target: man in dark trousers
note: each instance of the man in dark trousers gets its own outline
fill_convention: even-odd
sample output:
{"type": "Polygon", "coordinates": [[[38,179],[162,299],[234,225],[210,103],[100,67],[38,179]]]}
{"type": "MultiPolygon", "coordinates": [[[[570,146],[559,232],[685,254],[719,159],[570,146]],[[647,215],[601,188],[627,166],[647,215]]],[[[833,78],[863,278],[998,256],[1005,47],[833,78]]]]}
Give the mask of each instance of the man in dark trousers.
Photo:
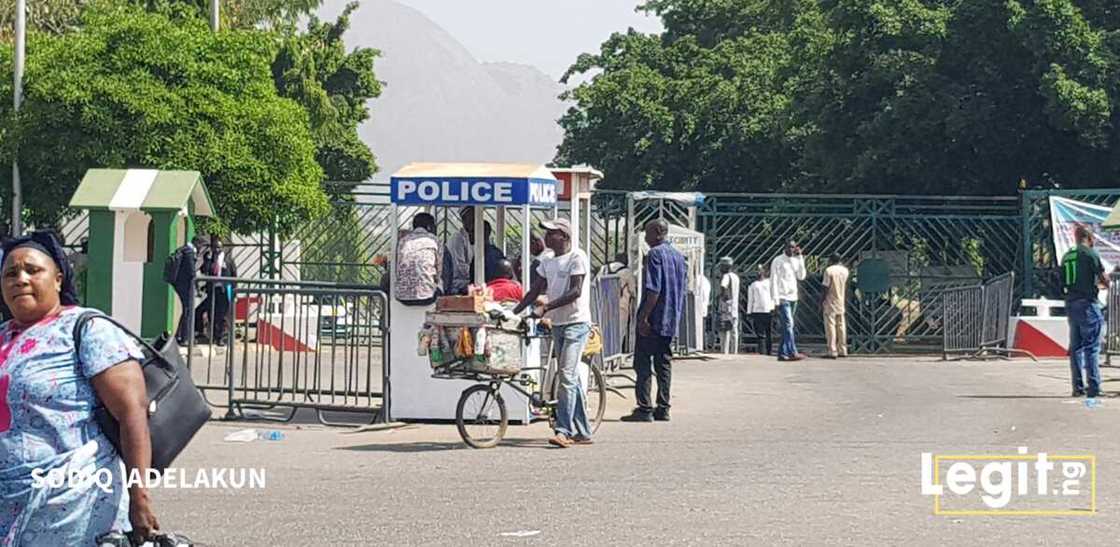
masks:
{"type": "Polygon", "coordinates": [[[642,300],[638,315],[638,336],[634,360],[637,379],[635,390],[636,394],[637,408],[629,415],[622,417],[622,421],[633,422],[670,421],[670,401],[672,341],[676,335],[685,305],[687,274],[684,256],[667,241],[669,226],[663,219],[653,219],[645,225],[645,240],[650,248],[645,258],[643,273],[642,300]],[[657,375],[657,408],[653,407],[650,400],[652,375],[657,375]]]}
{"type": "Polygon", "coordinates": [[[1100,342],[1104,320],[1099,299],[1099,289],[1109,285],[1100,256],[1094,249],[1094,235],[1088,228],[1078,225],[1075,230],[1076,245],[1062,257],[1062,287],[1066,302],[1067,319],[1070,331],[1069,346],[1072,387],[1072,397],[1085,396],[1094,398],[1100,395],[1100,377],[1099,364],[1100,342]]]}
{"type": "MultiPolygon", "coordinates": [[[[230,292],[232,285],[222,282],[207,283],[206,298],[195,311],[195,319],[197,330],[202,332],[201,318],[204,313],[209,316],[210,329],[207,333],[209,341],[219,346],[225,345],[225,335],[226,323],[230,302],[230,292]]],[[[211,239],[210,247],[203,260],[203,264],[200,272],[207,276],[237,278],[236,268],[229,254],[224,248],[220,239],[216,236],[211,239]]]]}
{"type": "Polygon", "coordinates": [[[178,268],[174,279],[173,288],[181,303],[181,312],[176,332],[176,339],[179,345],[184,347],[189,343],[188,336],[190,326],[189,322],[193,314],[190,308],[192,303],[191,296],[195,288],[197,265],[198,250],[203,241],[201,236],[195,235],[187,244],[175,251],[179,256],[178,268]]]}

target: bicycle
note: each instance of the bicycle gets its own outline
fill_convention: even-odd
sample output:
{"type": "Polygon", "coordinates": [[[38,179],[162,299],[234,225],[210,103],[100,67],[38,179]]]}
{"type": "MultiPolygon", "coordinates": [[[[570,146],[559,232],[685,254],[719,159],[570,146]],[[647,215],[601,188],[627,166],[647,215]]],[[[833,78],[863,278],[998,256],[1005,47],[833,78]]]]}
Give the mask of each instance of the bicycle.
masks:
{"type": "MultiPolygon", "coordinates": [[[[441,378],[474,380],[480,383],[469,387],[462,392],[456,407],[456,427],[465,444],[476,449],[495,447],[502,439],[508,428],[508,411],[500,390],[503,385],[507,385],[528,399],[532,409],[543,411],[549,421],[551,428],[555,426],[556,392],[558,381],[556,359],[550,355],[546,366],[522,368],[515,376],[496,374],[472,370],[472,358],[460,358],[439,367],[433,377],[441,378]],[[531,373],[538,370],[544,375],[539,383],[531,373]],[[547,384],[549,389],[533,389],[547,384]]],[[[586,392],[585,396],[587,416],[593,433],[598,430],[607,406],[605,377],[595,353],[586,351],[580,363],[587,367],[586,392]]],[[[526,340],[547,338],[547,335],[530,334],[526,323],[522,321],[520,333],[526,340]]]]}

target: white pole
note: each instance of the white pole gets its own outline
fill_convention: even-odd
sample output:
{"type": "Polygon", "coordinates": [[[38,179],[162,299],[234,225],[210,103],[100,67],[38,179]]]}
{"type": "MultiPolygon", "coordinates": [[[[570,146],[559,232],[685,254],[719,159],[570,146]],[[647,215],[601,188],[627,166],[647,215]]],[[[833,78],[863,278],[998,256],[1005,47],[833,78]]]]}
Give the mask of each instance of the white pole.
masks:
{"type": "Polygon", "coordinates": [[[216,32],[219,30],[220,18],[220,0],[210,0],[210,25],[212,32],[216,32]]]}
{"type": "Polygon", "coordinates": [[[485,287],[485,242],[484,221],[485,209],[481,206],[473,206],[474,212],[474,245],[473,243],[475,269],[474,284],[480,288],[485,287]]]}
{"type": "MultiPolygon", "coordinates": [[[[17,0],[16,4],[15,33],[15,49],[13,81],[14,85],[13,101],[14,111],[18,114],[22,101],[26,32],[26,0],[17,0]]],[[[13,175],[12,184],[12,193],[11,232],[14,237],[22,234],[22,186],[20,176],[17,153],[13,160],[12,171],[13,175]]]]}
{"type": "Polygon", "coordinates": [[[524,289],[527,293],[530,287],[531,272],[530,241],[532,229],[531,225],[532,215],[530,205],[525,205],[522,207],[523,227],[521,236],[521,267],[522,277],[521,282],[524,289]]]}
{"type": "Polygon", "coordinates": [[[496,210],[496,244],[501,250],[503,254],[507,254],[506,235],[506,227],[507,223],[506,212],[506,207],[498,207],[496,210]]]}
{"type": "Polygon", "coordinates": [[[571,240],[572,246],[577,249],[581,247],[581,241],[580,232],[581,228],[580,224],[582,217],[580,210],[580,175],[576,174],[572,174],[570,189],[570,220],[572,229],[571,240]]]}

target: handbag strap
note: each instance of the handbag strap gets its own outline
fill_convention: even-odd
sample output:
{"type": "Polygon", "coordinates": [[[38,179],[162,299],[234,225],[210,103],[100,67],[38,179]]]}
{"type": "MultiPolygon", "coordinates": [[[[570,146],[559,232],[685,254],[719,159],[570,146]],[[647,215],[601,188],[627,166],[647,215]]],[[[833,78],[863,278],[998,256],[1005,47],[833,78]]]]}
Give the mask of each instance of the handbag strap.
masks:
{"type": "Polygon", "coordinates": [[[81,314],[75,323],[72,335],[75,345],[75,350],[80,361],[81,349],[81,333],[86,324],[95,319],[102,319],[117,327],[135,342],[139,344],[153,356],[155,361],[159,363],[161,367],[174,372],[174,368],[163,365],[164,361],[161,357],[161,353],[152,345],[138,336],[125,326],[115,319],[98,311],[86,311],[81,314]]]}

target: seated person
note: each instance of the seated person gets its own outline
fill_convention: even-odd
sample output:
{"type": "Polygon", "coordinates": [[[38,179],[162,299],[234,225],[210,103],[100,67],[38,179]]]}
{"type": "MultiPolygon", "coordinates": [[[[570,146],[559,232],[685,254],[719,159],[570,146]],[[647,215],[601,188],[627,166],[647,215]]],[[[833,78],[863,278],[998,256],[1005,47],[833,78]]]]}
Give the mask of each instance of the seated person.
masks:
{"type": "MultiPolygon", "coordinates": [[[[397,284],[395,297],[402,303],[406,305],[426,306],[434,302],[439,294],[443,253],[436,235],[436,223],[434,217],[427,213],[419,213],[414,216],[412,224],[413,229],[400,236],[398,240],[397,257],[394,266],[396,270],[397,284]]],[[[383,279],[390,277],[383,274],[383,279]]]]}
{"type": "MultiPolygon", "coordinates": [[[[484,279],[488,280],[497,277],[497,264],[501,261],[506,259],[504,254],[492,241],[492,233],[493,229],[490,223],[486,222],[484,226],[484,279]]],[[[470,278],[473,284],[474,276],[474,264],[472,261],[470,269],[470,278]]],[[[473,245],[473,237],[471,242],[473,245]]]]}
{"type": "Polygon", "coordinates": [[[512,264],[509,260],[503,258],[498,260],[495,266],[495,275],[492,279],[488,280],[487,286],[493,294],[494,301],[501,303],[504,302],[520,302],[524,297],[524,292],[522,287],[514,278],[514,268],[512,264]]]}

